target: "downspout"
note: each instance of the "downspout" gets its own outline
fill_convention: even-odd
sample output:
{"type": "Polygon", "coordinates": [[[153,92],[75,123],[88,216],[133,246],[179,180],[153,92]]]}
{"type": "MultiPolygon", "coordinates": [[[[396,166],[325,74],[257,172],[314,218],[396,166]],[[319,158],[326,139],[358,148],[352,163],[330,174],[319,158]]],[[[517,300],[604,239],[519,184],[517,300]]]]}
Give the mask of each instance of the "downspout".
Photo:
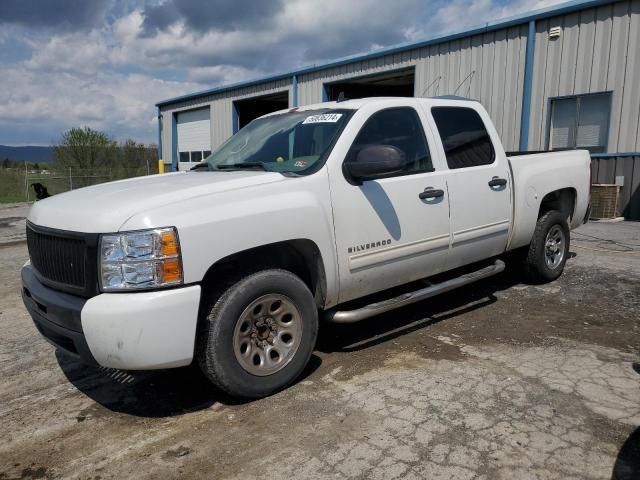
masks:
{"type": "Polygon", "coordinates": [[[535,20],[529,21],[526,48],[525,67],[524,76],[520,134],[519,151],[526,151],[529,147],[529,133],[531,109],[531,102],[533,82],[533,74],[535,47],[536,25],[535,20]]]}
{"type": "Polygon", "coordinates": [[[171,116],[172,120],[172,154],[171,152],[172,158],[172,171],[178,171],[178,157],[177,134],[177,114],[173,112],[171,116]]]}
{"type": "Polygon", "coordinates": [[[157,114],[158,124],[158,173],[164,173],[164,163],[162,157],[162,115],[160,111],[160,107],[157,108],[158,116],[157,114]]]}
{"type": "Polygon", "coordinates": [[[294,107],[298,107],[298,80],[297,75],[294,74],[292,78],[292,106],[294,107]]]}

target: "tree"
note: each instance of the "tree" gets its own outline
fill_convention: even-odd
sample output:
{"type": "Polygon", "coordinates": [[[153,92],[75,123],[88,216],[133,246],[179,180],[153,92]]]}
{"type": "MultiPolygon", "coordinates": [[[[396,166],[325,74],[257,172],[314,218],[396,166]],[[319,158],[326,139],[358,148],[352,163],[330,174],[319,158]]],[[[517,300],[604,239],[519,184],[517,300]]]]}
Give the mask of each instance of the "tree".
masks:
{"type": "Polygon", "coordinates": [[[126,168],[134,168],[142,166],[145,162],[146,146],[131,139],[128,139],[120,144],[120,157],[121,165],[126,168]]]}
{"type": "Polygon", "coordinates": [[[119,150],[118,154],[120,167],[128,172],[127,176],[136,175],[142,175],[148,173],[157,173],[157,147],[146,146],[131,139],[127,139],[119,144],[119,150]]]}
{"type": "Polygon", "coordinates": [[[7,169],[12,167],[13,166],[13,162],[7,157],[6,156],[2,163],[2,168],[7,169]]]}
{"type": "Polygon", "coordinates": [[[54,148],[54,162],[57,167],[87,170],[92,170],[109,167],[117,156],[117,143],[105,133],[86,127],[80,128],[72,128],[64,133],[60,141],[54,148]]]}
{"type": "Polygon", "coordinates": [[[65,176],[70,174],[69,185],[73,181],[74,188],[100,182],[125,178],[153,173],[157,173],[157,156],[156,149],[152,149],[131,139],[118,143],[107,134],[87,127],[70,129],[63,134],[59,142],[54,148],[54,168],[62,171],[65,176]]]}

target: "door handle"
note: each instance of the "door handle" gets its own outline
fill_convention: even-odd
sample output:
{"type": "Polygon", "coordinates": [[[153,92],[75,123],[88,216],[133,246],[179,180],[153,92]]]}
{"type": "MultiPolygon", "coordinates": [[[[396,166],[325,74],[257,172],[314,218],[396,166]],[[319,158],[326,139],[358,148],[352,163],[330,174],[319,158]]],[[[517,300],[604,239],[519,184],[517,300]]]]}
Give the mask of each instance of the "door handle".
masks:
{"type": "Polygon", "coordinates": [[[494,177],[488,182],[488,185],[491,187],[503,186],[507,184],[507,180],[502,178],[494,177]]]}
{"type": "Polygon", "coordinates": [[[423,199],[437,198],[441,197],[444,195],[444,191],[440,189],[432,189],[428,188],[423,191],[424,192],[419,193],[419,198],[425,200],[423,199]]]}

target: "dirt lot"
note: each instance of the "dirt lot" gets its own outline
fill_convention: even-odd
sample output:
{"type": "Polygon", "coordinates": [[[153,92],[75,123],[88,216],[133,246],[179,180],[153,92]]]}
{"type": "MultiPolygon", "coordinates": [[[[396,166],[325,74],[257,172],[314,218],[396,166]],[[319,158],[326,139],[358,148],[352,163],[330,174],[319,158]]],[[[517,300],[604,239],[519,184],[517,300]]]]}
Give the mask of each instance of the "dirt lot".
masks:
{"type": "MultiPolygon", "coordinates": [[[[391,313],[353,327],[323,327],[319,346],[304,377],[293,387],[268,399],[237,405],[210,388],[194,369],[147,373],[129,373],[85,367],[58,353],[38,335],[20,301],[19,269],[27,257],[25,244],[14,238],[0,248],[0,479],[61,478],[148,478],[275,479],[344,478],[389,479],[640,478],[640,376],[632,366],[640,357],[640,223],[589,224],[574,234],[573,255],[561,280],[545,286],[524,286],[516,273],[508,273],[416,306],[391,313]],[[627,246],[600,241],[584,235],[617,240],[627,246]]],[[[0,229],[15,229],[16,220],[0,221],[0,229]]]]}

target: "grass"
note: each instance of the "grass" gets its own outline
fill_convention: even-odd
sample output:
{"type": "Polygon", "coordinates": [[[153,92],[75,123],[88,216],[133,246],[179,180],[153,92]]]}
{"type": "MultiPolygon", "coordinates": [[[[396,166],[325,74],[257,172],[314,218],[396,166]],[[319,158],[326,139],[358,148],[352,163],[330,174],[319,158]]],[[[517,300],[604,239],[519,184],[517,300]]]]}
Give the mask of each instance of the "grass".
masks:
{"type": "MultiPolygon", "coordinates": [[[[21,169],[0,168],[0,203],[11,203],[35,200],[35,191],[29,186],[28,199],[25,190],[25,184],[31,184],[37,182],[42,183],[47,189],[50,195],[66,192],[70,189],[70,182],[67,175],[53,172],[47,175],[32,173],[27,174],[27,182],[25,182],[25,171],[21,169]]],[[[136,167],[125,169],[121,168],[102,172],[74,171],[71,181],[74,189],[93,184],[101,183],[113,180],[143,175],[147,172],[145,167],[136,167]]],[[[157,173],[157,170],[150,173],[157,173]]]]}
{"type": "Polygon", "coordinates": [[[10,203],[26,201],[25,188],[25,173],[16,171],[11,169],[0,169],[0,203],[10,203]]]}

